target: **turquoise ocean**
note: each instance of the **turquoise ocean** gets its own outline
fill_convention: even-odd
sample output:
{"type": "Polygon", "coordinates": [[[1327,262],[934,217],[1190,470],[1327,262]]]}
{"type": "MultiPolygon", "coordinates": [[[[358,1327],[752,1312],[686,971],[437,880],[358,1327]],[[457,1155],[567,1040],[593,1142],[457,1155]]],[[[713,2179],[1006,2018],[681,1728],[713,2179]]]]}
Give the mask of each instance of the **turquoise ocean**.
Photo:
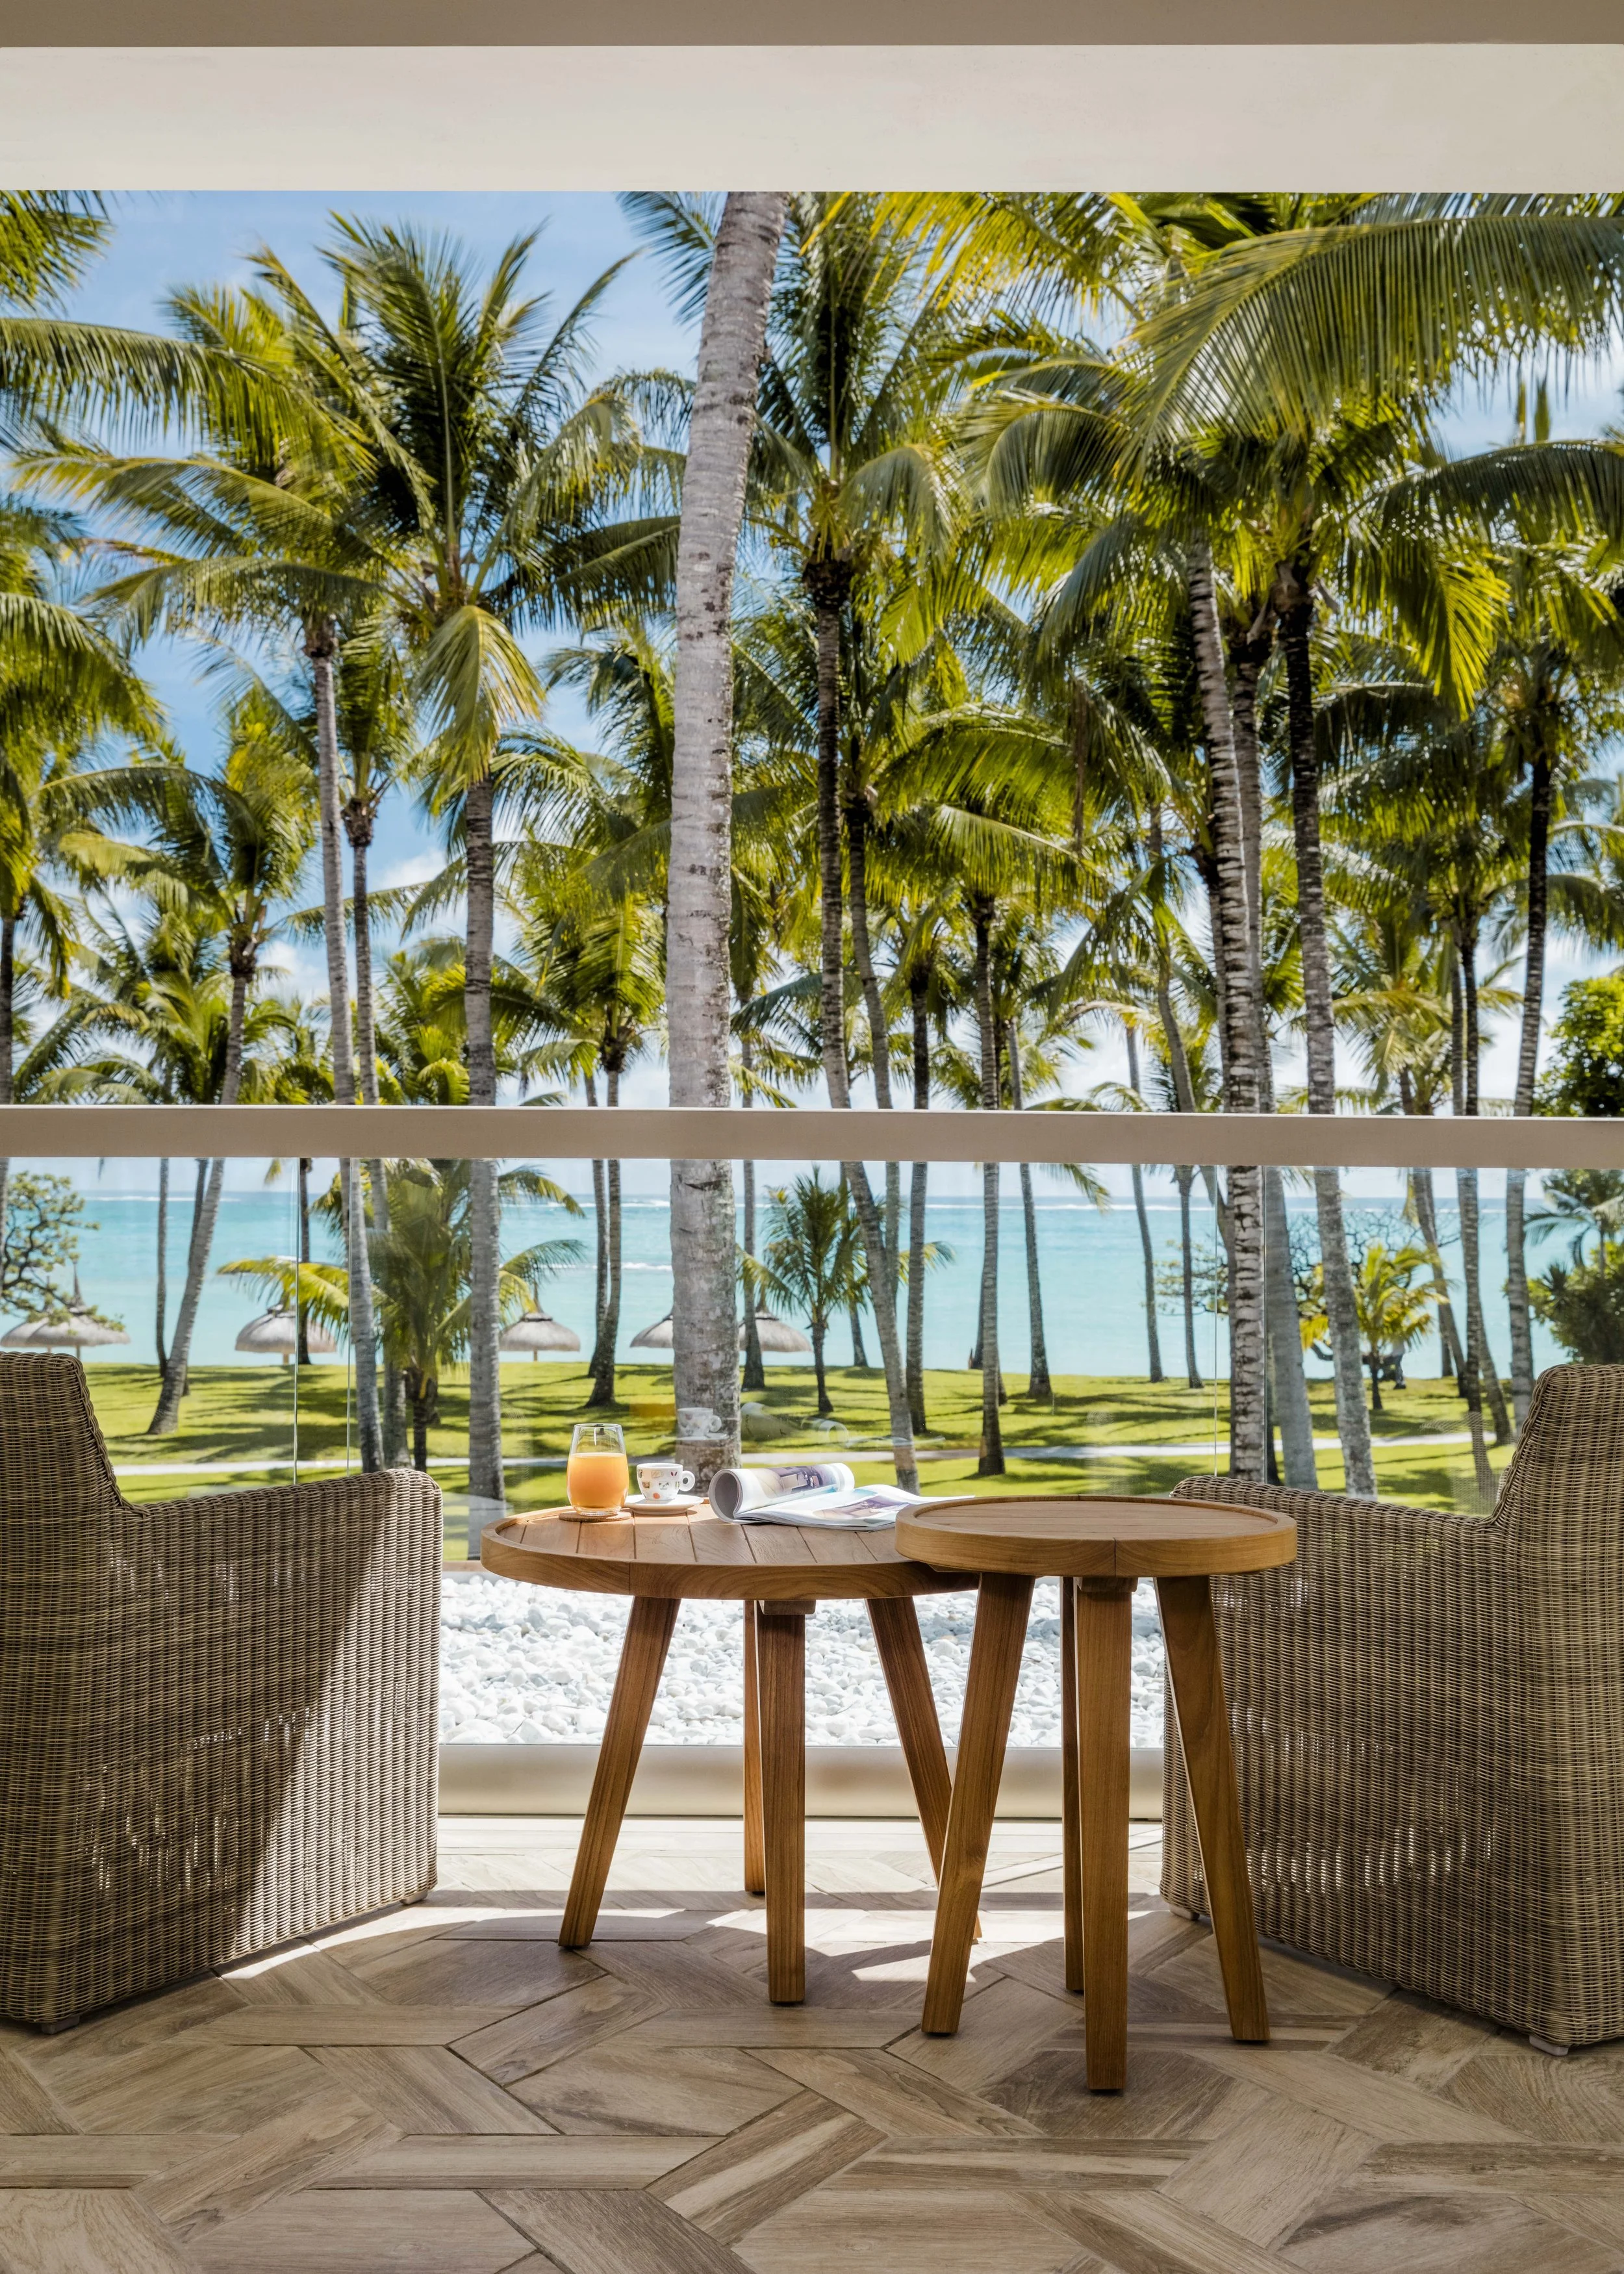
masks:
{"type": "MultiPolygon", "coordinates": [[[[1116,1194],[1108,1208],[1051,1191],[1036,1196],[1037,1241],[1046,1337],[1052,1372],[1095,1375],[1143,1375],[1147,1364],[1143,1266],[1139,1230],[1131,1199],[1116,1194]]],[[[128,1162],[99,1177],[95,1165],[17,1161],[16,1168],[71,1173],[86,1201],[79,1271],[85,1299],[125,1328],[131,1341],[90,1357],[152,1363],[155,1353],[156,1167],[128,1162]]],[[[222,1198],[193,1348],[194,1364],[267,1364],[234,1350],[237,1332],[267,1304],[249,1283],[220,1276],[219,1266],[235,1260],[291,1255],[297,1252],[297,1204],[292,1175],[275,1184],[229,1186],[222,1198]]],[[[929,1201],[928,1236],[946,1255],[927,1281],[925,1359],[930,1367],[963,1368],[975,1337],[982,1238],[981,1200],[967,1194],[929,1201]]],[[[667,1203],[655,1193],[635,1193],[623,1202],[623,1287],[620,1355],[658,1361],[663,1354],[631,1351],[632,1337],[668,1313],[671,1299],[667,1203]]],[[[538,1240],[574,1236],[583,1243],[583,1261],[559,1272],[543,1289],[545,1308],[590,1343],[594,1291],[590,1186],[585,1172],[561,1179],[583,1195],[587,1214],[574,1220],[559,1206],[512,1206],[504,1214],[504,1251],[511,1253],[538,1240]]],[[[1004,1366],[1017,1374],[1028,1366],[1029,1318],[1024,1226],[1015,1170],[1006,1170],[1000,1228],[1000,1335],[1004,1366]]],[[[1508,1361],[1501,1201],[1484,1193],[1484,1293],[1491,1345],[1503,1370],[1508,1361]]],[[[174,1163],[168,1242],[168,1325],[171,1333],[184,1278],[191,1214],[193,1164],[174,1163]]],[[[1177,1267],[1179,1251],[1178,1203],[1169,1179],[1149,1179],[1147,1207],[1158,1264],[1177,1267]]],[[[1204,1375],[1221,1374],[1227,1361],[1223,1321],[1209,1314],[1197,1315],[1198,1360],[1204,1375]]],[[[1177,1299],[1158,1303],[1163,1366],[1174,1376],[1183,1371],[1183,1322],[1177,1299]]],[[[1350,1193],[1350,1216],[1393,1223],[1399,1210],[1396,1182],[1388,1193],[1350,1193]]],[[[1459,1269],[1448,1177],[1436,1178],[1447,1263],[1459,1269]]],[[[1410,1354],[1410,1369],[1420,1377],[1440,1372],[1437,1337],[1431,1334],[1410,1354]]],[[[1192,1204],[1196,1249],[1214,1245],[1212,1216],[1199,1186],[1192,1204]]],[[[837,1366],[850,1361],[850,1330],[843,1319],[831,1329],[829,1359],[837,1366]]],[[[312,1224],[312,1251],[319,1259],[341,1260],[320,1220],[312,1224]]],[[[1563,1355],[1537,1325],[1537,1363],[1553,1363],[1563,1355]]],[[[1312,1199],[1293,1199],[1292,1216],[1312,1224],[1312,1199]]],[[[871,1320],[865,1324],[868,1360],[878,1362],[871,1320]]]]}

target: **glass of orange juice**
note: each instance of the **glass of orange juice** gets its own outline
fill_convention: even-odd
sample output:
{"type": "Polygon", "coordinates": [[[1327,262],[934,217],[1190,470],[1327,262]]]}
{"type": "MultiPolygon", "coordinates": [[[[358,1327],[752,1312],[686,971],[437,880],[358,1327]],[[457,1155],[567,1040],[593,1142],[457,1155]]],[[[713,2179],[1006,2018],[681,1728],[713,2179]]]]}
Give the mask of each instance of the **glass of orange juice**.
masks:
{"type": "Polygon", "coordinates": [[[590,1422],[575,1426],[567,1469],[567,1487],[572,1512],[583,1518],[604,1518],[618,1514],[624,1504],[630,1480],[622,1428],[617,1424],[590,1422]]]}

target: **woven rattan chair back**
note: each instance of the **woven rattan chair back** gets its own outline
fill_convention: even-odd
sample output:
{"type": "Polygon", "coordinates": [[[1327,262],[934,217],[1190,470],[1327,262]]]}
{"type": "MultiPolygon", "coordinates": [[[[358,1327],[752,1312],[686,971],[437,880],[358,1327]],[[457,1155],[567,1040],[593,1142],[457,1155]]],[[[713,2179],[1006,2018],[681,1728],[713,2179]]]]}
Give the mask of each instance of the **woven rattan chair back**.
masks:
{"type": "Polygon", "coordinates": [[[76,1357],[0,1355],[0,2016],[50,2027],[423,1893],[433,1883],[438,1613],[441,1530],[439,1489],[429,1478],[402,1471],[132,1504],[119,1495],[76,1357]]]}
{"type": "Polygon", "coordinates": [[[124,1505],[91,1405],[82,1365],[71,1355],[0,1353],[0,1522],[38,1520],[58,1531],[68,1521],[109,1515],[124,1505]]]}
{"type": "Polygon", "coordinates": [[[1564,1365],[1549,1370],[1538,1380],[1515,1451],[1502,1480],[1494,1516],[1495,1526],[1520,1546],[1538,1544],[1558,1531],[1568,1546],[1577,1549],[1583,1535],[1593,1535],[1594,1545],[1624,1552],[1624,1366],[1564,1365]]]}
{"type": "MultiPolygon", "coordinates": [[[[1424,1509],[1222,1478],[1188,1479],[1177,1495],[1256,1504],[1291,1515],[1298,1525],[1299,1559],[1291,1568],[1214,1588],[1252,1879],[1262,1931],[1285,1943],[1565,2047],[1624,2037],[1624,1367],[1562,1366],[1542,1375],[1492,1517],[1473,1508],[1424,1509]]],[[[1162,1894],[1184,1909],[1205,1909],[1206,1894],[1175,1720],[1169,1716],[1162,1894]]]]}

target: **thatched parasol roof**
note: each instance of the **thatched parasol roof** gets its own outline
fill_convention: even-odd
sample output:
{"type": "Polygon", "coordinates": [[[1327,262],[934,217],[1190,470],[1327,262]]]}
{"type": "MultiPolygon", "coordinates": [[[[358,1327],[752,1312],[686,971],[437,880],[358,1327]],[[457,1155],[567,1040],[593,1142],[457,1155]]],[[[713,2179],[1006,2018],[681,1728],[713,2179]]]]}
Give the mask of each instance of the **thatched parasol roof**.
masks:
{"type": "Polygon", "coordinates": [[[128,1344],[130,1335],[120,1326],[107,1324],[95,1318],[82,1299],[76,1270],[72,1300],[62,1310],[22,1321],[0,1337],[0,1347],[26,1350],[77,1349],[128,1344]]]}
{"type": "Polygon", "coordinates": [[[504,1352],[530,1352],[534,1358],[544,1351],[580,1351],[581,1344],[579,1335],[542,1311],[531,1310],[516,1319],[500,1333],[499,1347],[504,1352]]]}
{"type": "MultiPolygon", "coordinates": [[[[269,1310],[249,1322],[237,1336],[235,1346],[238,1351],[254,1354],[276,1354],[285,1362],[297,1349],[297,1323],[296,1313],[289,1306],[269,1310]]],[[[337,1345],[330,1331],[313,1319],[306,1318],[306,1344],[312,1356],[333,1354],[337,1345]]]]}
{"type": "Polygon", "coordinates": [[[632,1338],[631,1348],[669,1349],[673,1347],[673,1331],[671,1314],[667,1314],[664,1318],[647,1328],[632,1338]]]}
{"type": "MultiPolygon", "coordinates": [[[[760,1346],[763,1352],[810,1352],[812,1346],[809,1337],[801,1330],[761,1307],[756,1314],[756,1322],[760,1346]]],[[[740,1332],[740,1347],[745,1347],[746,1328],[741,1325],[740,1332]]]]}

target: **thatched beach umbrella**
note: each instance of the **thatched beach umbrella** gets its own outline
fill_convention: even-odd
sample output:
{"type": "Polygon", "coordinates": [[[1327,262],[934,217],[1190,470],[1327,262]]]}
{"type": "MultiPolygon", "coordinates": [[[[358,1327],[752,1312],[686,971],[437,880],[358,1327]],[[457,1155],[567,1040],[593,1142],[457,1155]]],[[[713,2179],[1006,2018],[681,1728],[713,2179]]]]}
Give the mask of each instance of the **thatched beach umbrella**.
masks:
{"type": "Polygon", "coordinates": [[[75,1271],[73,1299],[63,1310],[26,1320],[0,1337],[0,1347],[24,1350],[81,1350],[92,1347],[128,1344],[130,1338],[124,1328],[97,1321],[83,1300],[75,1271]]]}
{"type": "Polygon", "coordinates": [[[632,1338],[630,1347],[636,1348],[669,1350],[673,1346],[673,1331],[671,1315],[669,1312],[664,1318],[647,1328],[632,1338]]]}
{"type": "MultiPolygon", "coordinates": [[[[764,1308],[759,1308],[756,1315],[756,1323],[760,1348],[764,1352],[804,1353],[811,1352],[812,1344],[807,1335],[799,1329],[771,1314],[764,1308]]],[[[739,1336],[740,1348],[745,1348],[747,1330],[741,1324],[739,1336]]]]}
{"type": "MultiPolygon", "coordinates": [[[[240,1352],[254,1354],[278,1354],[284,1367],[298,1347],[297,1318],[291,1307],[280,1307],[270,1310],[250,1321],[237,1336],[235,1347],[240,1352]]],[[[332,1333],[314,1320],[306,1319],[306,1345],[312,1356],[334,1354],[337,1347],[332,1333]]]]}
{"type": "Polygon", "coordinates": [[[530,1310],[514,1321],[500,1335],[498,1345],[503,1353],[530,1353],[535,1360],[544,1350],[577,1352],[582,1348],[579,1335],[542,1311],[530,1310]]]}

